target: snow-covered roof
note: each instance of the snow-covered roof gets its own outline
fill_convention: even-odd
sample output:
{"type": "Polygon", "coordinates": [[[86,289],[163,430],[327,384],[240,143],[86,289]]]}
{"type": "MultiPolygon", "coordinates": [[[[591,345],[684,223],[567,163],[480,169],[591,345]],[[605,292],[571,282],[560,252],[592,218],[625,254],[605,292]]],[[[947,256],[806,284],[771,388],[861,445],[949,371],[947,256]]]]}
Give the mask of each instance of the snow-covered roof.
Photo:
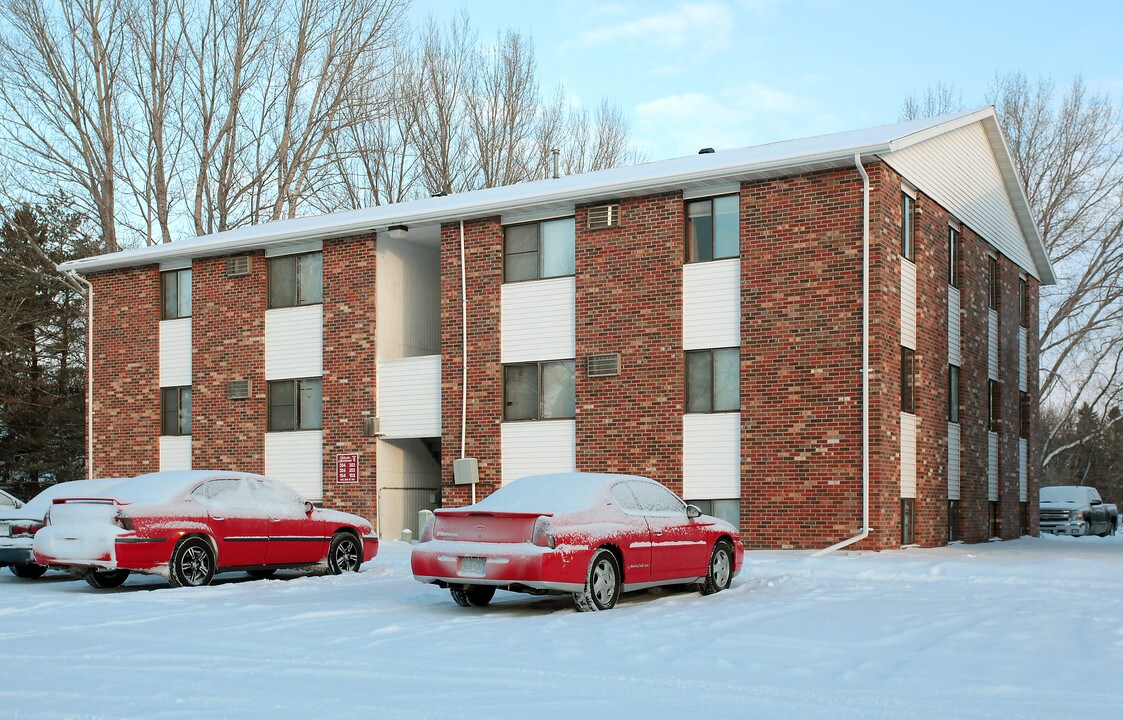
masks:
{"type": "Polygon", "coordinates": [[[1022,237],[1029,248],[1034,267],[1023,268],[1047,283],[1053,282],[1053,272],[992,106],[980,109],[864,129],[689,156],[562,177],[331,214],[278,221],[152,246],[127,250],[63,263],[58,269],[84,273],[184,259],[211,256],[383,230],[392,225],[422,225],[545,210],[612,199],[689,189],[719,183],[760,179],[853,165],[855,154],[866,162],[910,147],[974,123],[982,123],[1022,237]]]}

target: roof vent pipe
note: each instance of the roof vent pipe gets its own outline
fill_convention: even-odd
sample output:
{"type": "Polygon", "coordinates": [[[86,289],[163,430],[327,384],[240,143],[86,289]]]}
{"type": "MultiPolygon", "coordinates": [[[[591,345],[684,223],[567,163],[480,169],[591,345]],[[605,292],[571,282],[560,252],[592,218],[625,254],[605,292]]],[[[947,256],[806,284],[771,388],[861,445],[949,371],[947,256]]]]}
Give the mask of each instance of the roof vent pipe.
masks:
{"type": "Polygon", "coordinates": [[[715,153],[714,148],[710,147],[706,147],[699,150],[697,154],[711,154],[715,153]]]}
{"type": "Polygon", "coordinates": [[[552,161],[552,178],[557,180],[560,176],[559,171],[559,162],[560,150],[556,148],[551,149],[552,161]]]}

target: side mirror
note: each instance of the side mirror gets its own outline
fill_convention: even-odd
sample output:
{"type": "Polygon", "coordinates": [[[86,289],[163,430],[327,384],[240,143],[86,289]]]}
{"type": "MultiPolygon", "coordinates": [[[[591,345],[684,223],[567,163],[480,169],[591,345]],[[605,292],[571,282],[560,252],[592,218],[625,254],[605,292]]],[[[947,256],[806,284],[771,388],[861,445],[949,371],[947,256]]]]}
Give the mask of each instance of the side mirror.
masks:
{"type": "Polygon", "coordinates": [[[305,500],[304,505],[305,513],[310,514],[313,512],[315,505],[310,501],[305,500]]]}
{"type": "Polygon", "coordinates": [[[699,517],[703,514],[701,510],[696,506],[691,504],[686,505],[687,514],[688,518],[692,518],[691,519],[699,517]]]}

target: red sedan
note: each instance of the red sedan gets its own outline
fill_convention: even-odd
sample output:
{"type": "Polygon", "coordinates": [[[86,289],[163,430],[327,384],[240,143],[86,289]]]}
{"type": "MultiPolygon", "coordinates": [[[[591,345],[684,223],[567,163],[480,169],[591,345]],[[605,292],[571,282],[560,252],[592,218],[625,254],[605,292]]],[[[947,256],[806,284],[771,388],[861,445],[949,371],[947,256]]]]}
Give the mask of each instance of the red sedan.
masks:
{"type": "Polygon", "coordinates": [[[487,606],[497,588],[534,594],[572,593],[579,611],[612,609],[622,592],[669,584],[696,584],[704,595],[726,589],[741,568],[744,550],[735,527],[720,519],[703,515],[656,481],[639,476],[577,473],[529,476],[506,485],[477,504],[461,508],[437,510],[424,527],[411,559],[415,580],[449,588],[455,601],[462,606],[487,606]]]}
{"type": "Polygon", "coordinates": [[[172,586],[201,586],[209,584],[216,572],[242,570],[264,578],[280,568],[322,568],[333,574],[354,571],[377,554],[378,539],[369,523],[356,515],[317,508],[281,483],[259,475],[217,471],[157,472],[124,480],[96,497],[56,497],[47,515],[46,526],[36,533],[33,548],[37,564],[72,569],[96,588],[118,587],[132,571],[166,576],[172,586]]]}

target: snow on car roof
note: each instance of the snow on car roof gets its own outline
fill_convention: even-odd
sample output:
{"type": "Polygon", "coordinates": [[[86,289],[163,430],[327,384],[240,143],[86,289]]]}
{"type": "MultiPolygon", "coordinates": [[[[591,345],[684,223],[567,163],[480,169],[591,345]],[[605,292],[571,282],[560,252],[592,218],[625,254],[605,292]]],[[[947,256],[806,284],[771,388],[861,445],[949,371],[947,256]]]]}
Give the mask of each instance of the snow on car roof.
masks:
{"type": "Polygon", "coordinates": [[[20,509],[5,513],[5,517],[20,518],[42,520],[54,499],[65,497],[85,497],[101,495],[109,488],[123,481],[123,478],[101,478],[99,479],[85,479],[58,483],[45,489],[29,501],[20,509]]]}
{"type": "Polygon", "coordinates": [[[217,478],[260,478],[261,476],[252,474],[226,471],[192,470],[190,471],[167,471],[144,474],[122,480],[116,484],[91,494],[67,493],[71,497],[108,497],[123,502],[142,504],[165,502],[174,498],[202,481],[217,478]]]}
{"type": "Polygon", "coordinates": [[[591,507],[610,484],[625,479],[651,481],[647,478],[630,475],[587,473],[573,472],[527,476],[509,483],[471,507],[475,510],[484,510],[496,512],[528,512],[560,514],[579,511],[591,507]]]}

